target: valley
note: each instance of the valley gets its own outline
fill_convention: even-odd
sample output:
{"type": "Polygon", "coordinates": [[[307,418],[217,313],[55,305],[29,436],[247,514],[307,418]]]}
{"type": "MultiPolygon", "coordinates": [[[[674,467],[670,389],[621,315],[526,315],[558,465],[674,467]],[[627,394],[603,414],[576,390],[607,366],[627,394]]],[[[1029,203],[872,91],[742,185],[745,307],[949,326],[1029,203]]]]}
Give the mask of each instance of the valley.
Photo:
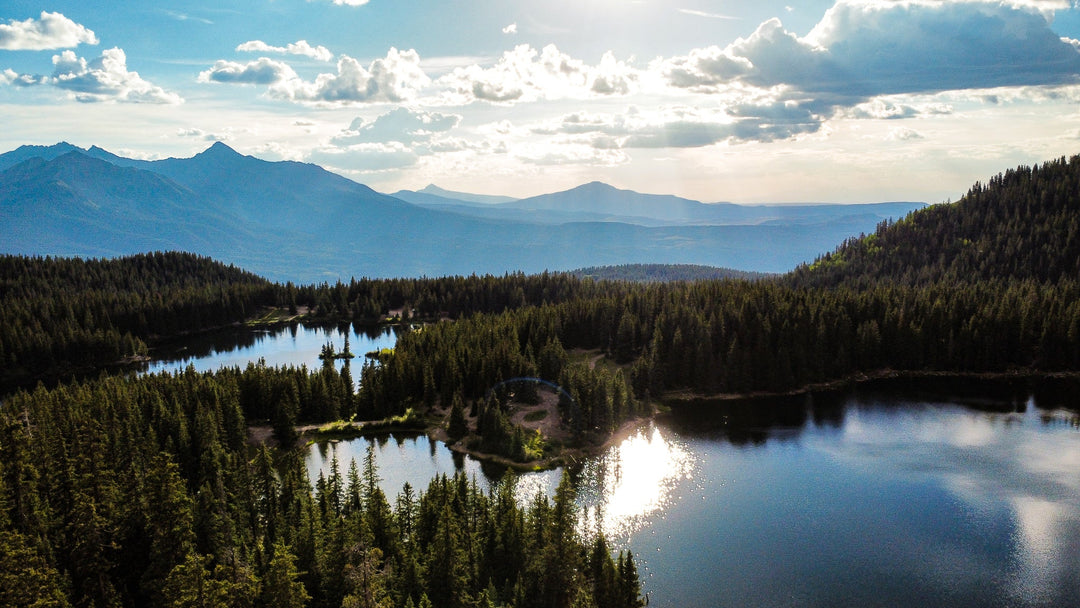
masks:
{"type": "MultiPolygon", "coordinates": [[[[452,605],[487,598],[526,607],[532,597],[619,592],[598,606],[756,604],[794,596],[836,601],[946,602],[952,605],[1068,605],[1079,553],[1069,541],[1080,527],[1080,489],[1067,481],[1080,427],[1074,395],[1080,364],[1080,295],[1076,192],[1080,157],[1011,170],[976,185],[958,202],[917,210],[782,274],[697,276],[708,268],[675,265],[584,268],[580,271],[284,283],[197,254],[174,252],[108,258],[0,256],[0,355],[11,388],[51,376],[49,387],[8,391],[0,408],[1,518],[3,551],[25,557],[0,565],[25,590],[71,603],[184,595],[194,577],[213,581],[222,596],[257,604],[271,582],[299,595],[297,604],[341,605],[356,593],[375,593],[392,604],[452,605]],[[111,373],[68,380],[70,369],[98,370],[120,359],[159,357],[172,349],[171,363],[150,363],[143,374],[111,373]],[[346,343],[357,352],[378,352],[378,358],[319,359],[324,346],[346,343]],[[718,567],[691,581],[684,572],[703,553],[718,567]],[[345,574],[365,563],[374,568],[367,587],[345,574]],[[302,319],[259,329],[251,320],[302,319]],[[380,421],[355,437],[354,422],[380,421]],[[78,539],[106,537],[114,544],[82,544],[78,539]],[[950,562],[927,560],[952,546],[950,562]],[[274,440],[252,442],[251,426],[274,440]]],[[[24,161],[3,174],[24,176],[26,188],[59,184],[33,176],[51,160],[24,161]]],[[[123,172],[111,188],[160,185],[163,178],[123,172]]],[[[70,157],[82,166],[112,172],[95,160],[70,157]]]]}

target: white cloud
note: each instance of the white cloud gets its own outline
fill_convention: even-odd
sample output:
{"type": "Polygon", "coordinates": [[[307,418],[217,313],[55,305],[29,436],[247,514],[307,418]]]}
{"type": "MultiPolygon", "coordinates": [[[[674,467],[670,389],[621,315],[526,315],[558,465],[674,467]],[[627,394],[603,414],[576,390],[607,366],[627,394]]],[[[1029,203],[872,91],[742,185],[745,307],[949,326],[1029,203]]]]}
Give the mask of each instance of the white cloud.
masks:
{"type": "Polygon", "coordinates": [[[366,69],[354,58],[342,54],[337,64],[337,72],[318,74],[313,82],[304,80],[286,63],[263,57],[255,61],[244,63],[219,60],[209,69],[200,73],[198,82],[213,82],[268,85],[268,94],[272,97],[300,103],[328,104],[339,105],[366,102],[402,102],[414,97],[432,81],[420,67],[420,58],[415,50],[400,51],[391,47],[386,57],[373,60],[366,69]]]}
{"type": "Polygon", "coordinates": [[[878,95],[1077,82],[1080,69],[1080,53],[1051,30],[1043,11],[1056,3],[913,0],[899,2],[880,0],[839,0],[804,39],[784,29],[778,18],[764,22],[751,36],[739,39],[722,49],[718,47],[699,49],[664,62],[663,71],[672,86],[713,93],[737,83],[760,87],[786,86],[800,93],[811,94],[826,103],[849,105],[878,95]]]}
{"type": "MultiPolygon", "coordinates": [[[[714,96],[729,120],[704,124],[696,135],[701,141],[717,139],[772,141],[815,131],[830,117],[894,119],[953,112],[948,104],[911,104],[882,98],[966,91],[969,96],[988,89],[996,97],[1003,90],[1025,90],[1029,95],[1047,96],[1046,90],[1080,82],[1080,45],[1061,38],[1050,29],[1047,14],[1062,3],[1034,0],[1007,2],[976,0],[839,0],[803,39],[785,29],[779,19],[766,20],[751,35],[727,45],[694,49],[685,55],[653,61],[649,69],[675,90],[714,96]]],[[[632,137],[621,143],[626,146],[666,140],[693,142],[695,123],[668,123],[652,136],[632,137]]]]}
{"type": "Polygon", "coordinates": [[[392,47],[385,58],[375,59],[366,70],[357,60],[344,55],[338,61],[336,74],[319,74],[313,82],[304,81],[298,78],[283,79],[271,86],[270,92],[272,96],[299,102],[332,103],[338,104],[366,102],[401,102],[415,97],[421,89],[429,85],[431,81],[421,68],[419,55],[415,50],[399,51],[392,47]]]}
{"type": "Polygon", "coordinates": [[[198,82],[206,83],[211,82],[245,84],[271,85],[282,81],[299,79],[297,75],[290,65],[264,57],[251,62],[243,63],[221,60],[216,61],[213,67],[200,73],[198,77],[198,82]]]}
{"type": "Polygon", "coordinates": [[[891,141],[909,141],[922,139],[926,138],[921,133],[909,128],[893,128],[886,136],[886,140],[891,141]]]}
{"type": "Polygon", "coordinates": [[[360,143],[400,142],[405,144],[430,141],[435,134],[447,132],[457,126],[461,119],[460,115],[431,112],[400,107],[390,112],[383,114],[372,120],[355,119],[349,127],[331,141],[338,145],[348,145],[360,143]]]}
{"type": "Polygon", "coordinates": [[[273,53],[297,55],[309,57],[321,61],[331,61],[334,57],[333,53],[323,46],[312,46],[305,40],[300,40],[294,43],[290,43],[284,47],[272,46],[260,40],[252,40],[241,44],[236,47],[236,51],[241,52],[254,52],[273,53]]]}
{"type": "Polygon", "coordinates": [[[540,135],[565,135],[578,142],[586,142],[593,147],[606,150],[640,148],[697,148],[724,142],[771,141],[794,138],[800,135],[818,132],[823,121],[805,109],[795,105],[768,105],[760,107],[747,103],[720,109],[707,109],[685,106],[668,107],[645,112],[633,107],[620,114],[593,114],[581,112],[566,115],[557,120],[534,127],[531,132],[540,135]]]}
{"type": "Polygon", "coordinates": [[[940,102],[922,103],[905,103],[884,98],[878,98],[871,101],[856,105],[842,114],[846,117],[860,119],[869,119],[890,120],[914,118],[924,116],[953,114],[954,110],[952,105],[940,102]]]}
{"type": "Polygon", "coordinates": [[[611,149],[600,149],[586,144],[555,144],[535,143],[523,146],[523,149],[515,153],[514,157],[527,164],[546,166],[577,165],[584,165],[610,167],[626,164],[630,161],[630,157],[623,151],[611,149]]]}
{"type": "Polygon", "coordinates": [[[257,146],[253,149],[254,155],[265,160],[278,161],[282,160],[295,161],[303,161],[305,157],[304,153],[278,142],[272,141],[257,146]]]}
{"type": "Polygon", "coordinates": [[[362,6],[368,3],[369,0],[333,0],[334,5],[355,6],[362,6]]]}
{"type": "Polygon", "coordinates": [[[16,81],[17,78],[19,78],[19,74],[9,68],[0,72],[0,84],[10,84],[16,81]]]}
{"type": "Polygon", "coordinates": [[[181,12],[170,10],[165,10],[162,12],[171,18],[181,22],[186,21],[193,21],[207,25],[212,25],[215,23],[208,19],[194,16],[181,12]]]}
{"type": "Polygon", "coordinates": [[[138,73],[127,69],[125,52],[117,47],[103,51],[103,55],[90,61],[79,57],[72,51],[68,50],[59,55],[53,56],[54,72],[51,77],[21,75],[14,84],[23,86],[49,84],[71,93],[74,99],[81,102],[99,102],[112,101],[134,103],[174,104],[184,102],[180,96],[152,84],[141,78],[138,73]]]}
{"type": "Polygon", "coordinates": [[[177,130],[177,136],[184,137],[197,138],[204,141],[214,142],[221,141],[227,141],[233,139],[233,134],[231,129],[226,129],[225,133],[217,133],[207,132],[197,128],[182,128],[177,130]]]}
{"type": "Polygon", "coordinates": [[[538,52],[526,43],[506,52],[492,67],[473,65],[457,68],[436,82],[448,88],[459,104],[478,100],[494,103],[511,103],[548,99],[582,99],[599,96],[624,95],[631,93],[639,78],[639,71],[618,60],[608,51],[597,66],[591,66],[560,51],[553,45],[548,45],[538,52]]]}
{"type": "Polygon", "coordinates": [[[507,34],[514,34],[518,33],[517,22],[509,24],[502,29],[502,33],[507,34]]]}
{"type": "Polygon", "coordinates": [[[323,166],[362,173],[379,172],[405,168],[415,165],[419,162],[419,155],[400,142],[390,142],[388,143],[363,143],[342,147],[326,147],[311,152],[306,156],[306,160],[323,166]]]}
{"type": "Polygon", "coordinates": [[[679,8],[678,12],[688,15],[723,20],[738,20],[739,18],[733,16],[715,13],[711,13],[703,11],[684,8],[679,8]]]}
{"type": "Polygon", "coordinates": [[[0,24],[0,50],[48,50],[75,47],[82,43],[95,45],[99,42],[93,31],[71,20],[59,13],[51,13],[43,11],[38,20],[30,19],[23,21],[10,20],[7,24],[0,24]]]}

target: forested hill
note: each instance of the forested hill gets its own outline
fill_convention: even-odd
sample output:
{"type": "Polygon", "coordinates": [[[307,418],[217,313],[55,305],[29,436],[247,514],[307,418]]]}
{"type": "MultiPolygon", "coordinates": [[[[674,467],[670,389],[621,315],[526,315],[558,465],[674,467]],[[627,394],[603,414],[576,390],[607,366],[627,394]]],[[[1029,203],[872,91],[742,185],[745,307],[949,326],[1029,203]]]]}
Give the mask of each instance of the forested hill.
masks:
{"type": "Polygon", "coordinates": [[[569,274],[582,279],[626,281],[647,283],[656,282],[691,281],[725,279],[733,279],[756,280],[770,275],[763,273],[741,271],[728,268],[688,264],[626,264],[622,265],[590,267],[570,271],[569,274]]]}
{"type": "Polygon", "coordinates": [[[154,253],[109,260],[95,259],[0,256],[0,370],[0,385],[5,386],[90,366],[94,367],[146,352],[144,340],[154,335],[167,335],[245,320],[260,305],[274,303],[278,287],[255,275],[191,253],[154,253]]]}
{"type": "Polygon", "coordinates": [[[967,283],[985,280],[1030,280],[1055,283],[1063,279],[1080,277],[1080,155],[1028,167],[1022,166],[991,178],[988,183],[976,183],[961,200],[950,204],[935,205],[913,213],[900,221],[881,224],[874,234],[846,241],[832,253],[819,258],[815,263],[798,268],[788,277],[797,284],[810,286],[865,285],[880,280],[916,285],[938,282],[967,283]]]}

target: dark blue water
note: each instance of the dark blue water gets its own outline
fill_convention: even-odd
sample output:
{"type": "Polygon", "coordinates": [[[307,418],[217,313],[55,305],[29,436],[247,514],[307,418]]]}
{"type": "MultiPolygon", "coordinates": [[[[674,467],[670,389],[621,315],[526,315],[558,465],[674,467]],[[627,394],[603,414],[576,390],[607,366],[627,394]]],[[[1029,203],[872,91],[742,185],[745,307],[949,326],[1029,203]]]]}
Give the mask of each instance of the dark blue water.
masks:
{"type": "MultiPolygon", "coordinates": [[[[584,519],[582,535],[604,530],[615,547],[634,551],[652,607],[777,606],[841,606],[1080,607],[1080,390],[1075,382],[911,381],[864,385],[857,389],[790,398],[674,404],[671,413],[639,427],[599,456],[571,466],[584,519]]],[[[151,364],[149,369],[213,369],[265,359],[268,364],[319,365],[318,352],[329,339],[340,349],[347,331],[354,353],[392,347],[397,337],[389,328],[295,327],[266,332],[240,330],[198,337],[173,356],[151,364]]],[[[504,470],[453,454],[443,445],[418,435],[394,435],[313,445],[307,458],[313,479],[336,452],[343,474],[352,458],[361,463],[368,445],[373,445],[384,491],[393,498],[405,482],[422,491],[433,475],[463,470],[483,487],[507,475],[504,470]]],[[[539,492],[552,493],[562,471],[547,471],[513,478],[523,501],[539,492]]]]}
{"type": "MultiPolygon", "coordinates": [[[[1038,400],[1027,386],[987,383],[954,387],[915,381],[898,385],[784,399],[684,404],[667,416],[642,426],[603,454],[573,467],[587,534],[602,528],[616,547],[632,549],[653,607],[759,606],[1080,606],[1080,418],[1057,390],[1038,400]]],[[[392,497],[406,480],[421,490],[432,474],[463,469],[483,485],[501,475],[467,459],[455,459],[443,445],[416,437],[380,440],[375,449],[385,489],[392,497]]],[[[317,472],[336,449],[343,468],[352,456],[361,461],[368,439],[313,448],[308,463],[317,472]]],[[[560,471],[523,475],[517,481],[520,495],[553,490],[560,471]]]]}

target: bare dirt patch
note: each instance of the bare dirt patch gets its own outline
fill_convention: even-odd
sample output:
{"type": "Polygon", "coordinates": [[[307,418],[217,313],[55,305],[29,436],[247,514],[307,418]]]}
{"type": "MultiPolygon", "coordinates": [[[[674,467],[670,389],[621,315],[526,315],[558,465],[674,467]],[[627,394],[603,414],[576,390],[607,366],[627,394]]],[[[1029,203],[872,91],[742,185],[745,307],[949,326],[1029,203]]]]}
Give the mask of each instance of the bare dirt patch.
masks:
{"type": "Polygon", "coordinates": [[[510,419],[513,424],[520,426],[528,431],[539,430],[543,438],[550,442],[566,443],[573,437],[562,423],[558,407],[559,395],[554,391],[544,387],[536,392],[540,398],[538,404],[528,404],[514,401],[510,404],[513,412],[510,419]],[[538,412],[544,412],[544,416],[539,418],[538,412]]]}

